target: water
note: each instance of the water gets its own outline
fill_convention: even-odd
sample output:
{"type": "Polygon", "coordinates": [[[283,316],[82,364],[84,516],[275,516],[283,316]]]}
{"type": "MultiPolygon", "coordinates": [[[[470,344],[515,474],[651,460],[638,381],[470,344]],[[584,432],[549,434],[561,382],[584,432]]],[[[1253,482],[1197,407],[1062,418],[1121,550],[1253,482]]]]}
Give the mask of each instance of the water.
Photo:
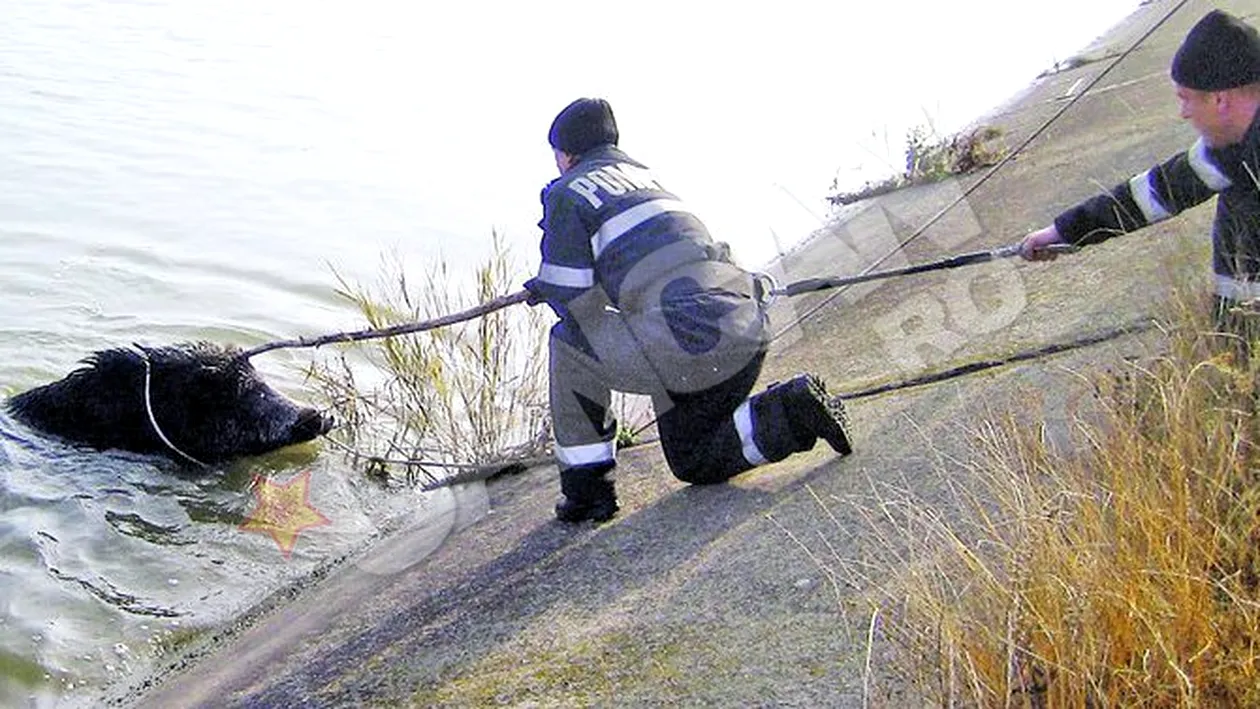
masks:
{"type": "MultiPolygon", "coordinates": [[[[543,136],[554,112],[577,95],[605,95],[618,111],[626,150],[650,164],[753,266],[817,227],[830,181],[842,173],[856,180],[898,164],[904,127],[930,120],[946,132],[1005,98],[1135,7],[1135,1],[1073,1],[1039,9],[998,2],[888,3],[867,7],[781,3],[769,11],[710,10],[707,4],[473,3],[435,9],[379,0],[304,2],[277,0],[0,0],[0,369],[0,396],[61,377],[96,348],[202,339],[246,346],[273,339],[362,327],[355,313],[334,295],[334,271],[358,283],[376,279],[383,254],[396,250],[415,269],[445,257],[457,272],[485,258],[497,229],[526,266],[536,257],[538,191],[554,170],[543,136]],[[1034,38],[1010,28],[1031,24],[1044,28],[1034,38]]],[[[386,495],[316,444],[195,476],[146,456],[85,453],[36,436],[0,414],[0,706],[49,706],[93,696],[105,683],[139,670],[195,629],[224,623],[286,582],[368,540],[389,522],[433,503],[418,495],[386,495]],[[332,522],[303,532],[290,558],[270,538],[239,529],[252,506],[255,475],[285,479],[311,471],[311,503],[332,522]]],[[[300,373],[310,353],[280,350],[254,360],[267,381],[297,400],[310,400],[300,373]]]]}

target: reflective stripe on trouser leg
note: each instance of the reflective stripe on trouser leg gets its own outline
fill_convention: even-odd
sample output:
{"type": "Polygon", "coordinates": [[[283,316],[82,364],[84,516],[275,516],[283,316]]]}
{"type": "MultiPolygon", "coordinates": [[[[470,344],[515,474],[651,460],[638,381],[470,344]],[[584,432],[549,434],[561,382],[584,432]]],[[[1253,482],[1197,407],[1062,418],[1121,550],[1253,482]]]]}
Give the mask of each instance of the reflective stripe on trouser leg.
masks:
{"type": "Polygon", "coordinates": [[[735,412],[733,416],[735,428],[740,440],[744,457],[750,465],[755,466],[766,464],[768,460],[757,446],[754,435],[754,424],[752,416],[751,400],[746,400],[735,412]]]}
{"type": "Polygon", "coordinates": [[[607,441],[592,444],[565,446],[559,444],[555,445],[555,453],[558,463],[563,467],[578,467],[610,462],[615,459],[615,441],[607,441]]]}
{"type": "Polygon", "coordinates": [[[769,462],[776,462],[784,459],[792,454],[803,450],[790,424],[786,407],[781,394],[776,386],[753,396],[749,401],[753,426],[752,437],[761,452],[769,462]]]}

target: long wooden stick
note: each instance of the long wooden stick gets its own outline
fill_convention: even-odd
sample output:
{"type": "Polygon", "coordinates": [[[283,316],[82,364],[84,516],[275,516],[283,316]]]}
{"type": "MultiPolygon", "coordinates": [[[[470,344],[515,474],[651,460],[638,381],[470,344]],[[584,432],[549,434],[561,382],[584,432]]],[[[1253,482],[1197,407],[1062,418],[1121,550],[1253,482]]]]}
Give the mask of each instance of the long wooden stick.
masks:
{"type": "Polygon", "coordinates": [[[241,356],[247,359],[256,355],[278,349],[317,347],[327,344],[349,342],[391,337],[433,329],[480,317],[490,313],[527,300],[528,292],[523,290],[496,298],[468,309],[429,320],[402,324],[383,328],[369,329],[270,342],[245,351],[241,356]]]}

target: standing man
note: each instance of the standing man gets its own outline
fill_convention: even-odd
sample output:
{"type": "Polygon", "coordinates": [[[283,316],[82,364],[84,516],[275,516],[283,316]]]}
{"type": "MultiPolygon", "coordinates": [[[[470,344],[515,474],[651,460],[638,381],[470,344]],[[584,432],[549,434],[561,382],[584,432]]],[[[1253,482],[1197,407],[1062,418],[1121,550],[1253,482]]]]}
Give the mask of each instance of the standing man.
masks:
{"type": "Polygon", "coordinates": [[[1182,118],[1188,120],[1200,137],[1190,149],[1112,189],[1110,193],[1091,198],[1058,215],[1053,224],[1025,236],[1020,255],[1029,260],[1052,260],[1056,254],[1039,249],[1053,243],[1091,244],[1162,221],[1219,194],[1213,230],[1213,268],[1215,279],[1215,313],[1219,327],[1239,334],[1247,332],[1234,314],[1241,311],[1238,306],[1260,298],[1260,124],[1257,119],[1260,102],[1260,37],[1252,26],[1224,12],[1213,9],[1193,27],[1172,59],[1171,74],[1182,118]]]}
{"type": "Polygon", "coordinates": [[[542,261],[538,276],[526,283],[531,303],[546,302],[560,318],[549,338],[550,403],[563,498],[554,511],[562,522],[606,521],[618,511],[613,483],[607,476],[615,466],[616,423],[609,410],[612,390],[651,395],[665,458],[676,478],[694,484],[718,483],[750,468],[811,449],[820,437],[842,456],[851,452],[842,405],[815,375],[801,375],[748,399],[768,349],[765,311],[754,296],[752,277],[731,263],[700,221],[642,165],[617,148],[619,131],[607,100],[581,98],[564,108],[552,122],[548,137],[560,175],[543,190],[542,261]]]}

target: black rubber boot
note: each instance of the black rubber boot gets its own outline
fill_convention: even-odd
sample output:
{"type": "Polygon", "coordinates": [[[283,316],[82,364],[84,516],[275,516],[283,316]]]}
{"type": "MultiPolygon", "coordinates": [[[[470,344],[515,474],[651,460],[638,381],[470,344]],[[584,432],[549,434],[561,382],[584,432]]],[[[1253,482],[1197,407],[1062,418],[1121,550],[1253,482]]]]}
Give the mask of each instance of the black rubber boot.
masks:
{"type": "Polygon", "coordinates": [[[825,383],[815,374],[804,374],[776,386],[782,388],[776,392],[781,398],[793,433],[806,449],[811,448],[818,438],[823,438],[839,455],[849,455],[852,451],[847,416],[842,400],[828,395],[825,383]]]}
{"type": "Polygon", "coordinates": [[[556,505],[555,513],[558,520],[568,523],[579,523],[585,521],[603,522],[612,518],[618,510],[613,482],[604,476],[613,469],[614,463],[568,468],[561,471],[561,489],[565,499],[556,505]]]}

